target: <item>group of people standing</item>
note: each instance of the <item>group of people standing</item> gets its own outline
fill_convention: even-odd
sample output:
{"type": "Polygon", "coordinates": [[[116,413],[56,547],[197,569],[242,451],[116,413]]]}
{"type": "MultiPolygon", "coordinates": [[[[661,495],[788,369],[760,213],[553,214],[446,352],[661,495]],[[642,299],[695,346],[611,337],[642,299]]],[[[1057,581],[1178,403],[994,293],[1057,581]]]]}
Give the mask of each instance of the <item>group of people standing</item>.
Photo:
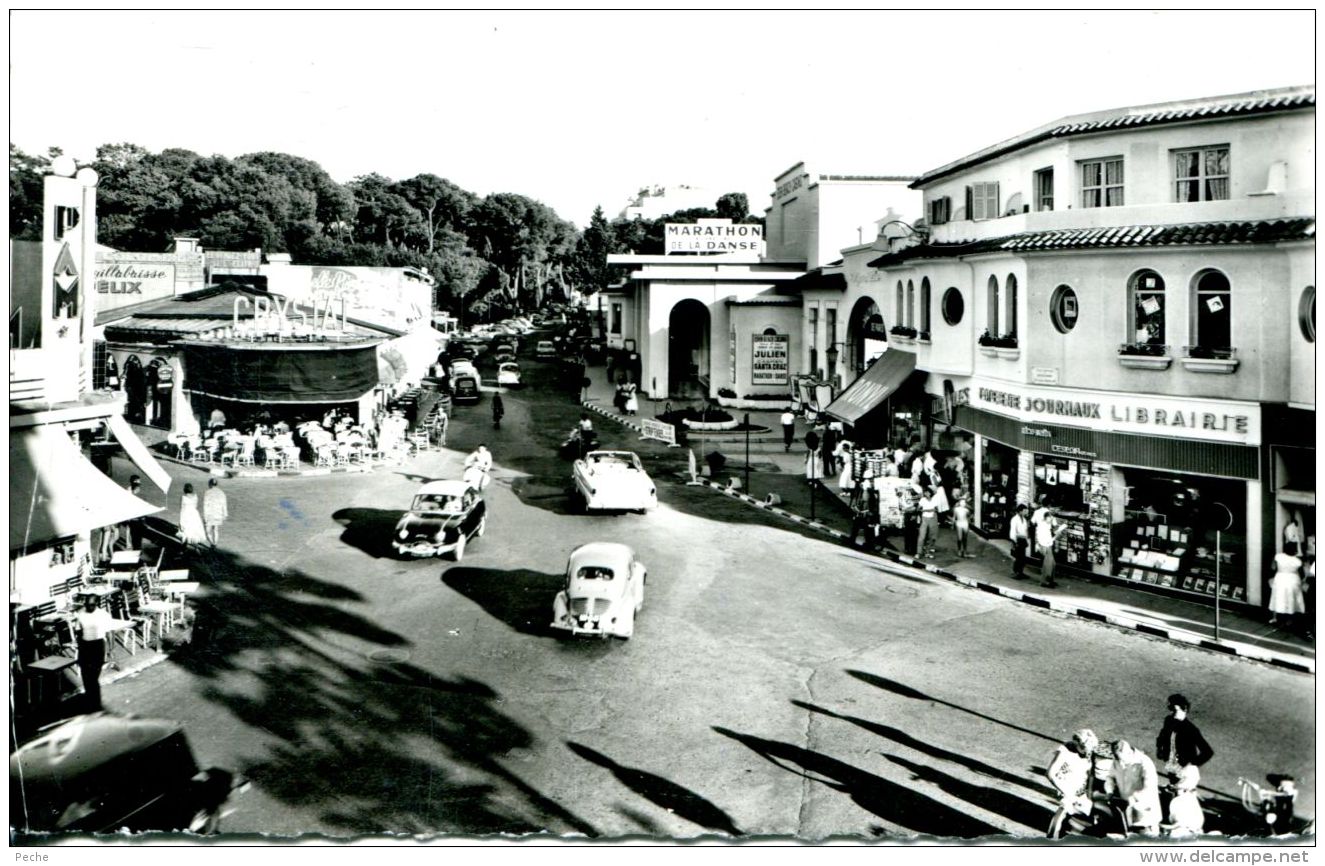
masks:
{"type": "Polygon", "coordinates": [[[1047,831],[1050,838],[1060,838],[1071,824],[1081,830],[1094,827],[1100,818],[1096,799],[1116,800],[1125,820],[1123,831],[1134,831],[1146,836],[1159,836],[1162,830],[1171,837],[1185,837],[1204,833],[1204,816],[1196,792],[1200,779],[1200,769],[1213,755],[1213,750],[1189,717],[1191,702],[1180,693],[1168,696],[1168,712],[1156,740],[1156,757],[1167,774],[1168,786],[1162,791],[1155,760],[1123,739],[1102,742],[1090,728],[1076,731],[1070,741],[1060,745],[1051,757],[1046,774],[1058,795],[1059,805],[1047,831]]]}
{"type": "Polygon", "coordinates": [[[1029,555],[1033,552],[1042,558],[1040,586],[1052,588],[1058,585],[1055,580],[1056,566],[1055,545],[1068,526],[1056,517],[1042,496],[1033,513],[1025,503],[1019,503],[1009,525],[1009,535],[1013,556],[1012,577],[1017,580],[1026,580],[1025,568],[1029,555]]]}

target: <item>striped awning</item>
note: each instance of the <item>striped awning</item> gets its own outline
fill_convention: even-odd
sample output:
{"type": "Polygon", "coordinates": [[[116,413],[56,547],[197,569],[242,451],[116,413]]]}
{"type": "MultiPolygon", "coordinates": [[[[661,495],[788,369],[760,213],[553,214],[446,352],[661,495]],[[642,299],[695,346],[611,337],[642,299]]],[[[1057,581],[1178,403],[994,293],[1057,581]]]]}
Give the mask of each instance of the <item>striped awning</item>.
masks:
{"type": "Polygon", "coordinates": [[[882,404],[908,378],[915,368],[915,353],[891,349],[886,351],[837,398],[825,409],[826,413],[848,424],[854,424],[867,413],[882,404]]]}

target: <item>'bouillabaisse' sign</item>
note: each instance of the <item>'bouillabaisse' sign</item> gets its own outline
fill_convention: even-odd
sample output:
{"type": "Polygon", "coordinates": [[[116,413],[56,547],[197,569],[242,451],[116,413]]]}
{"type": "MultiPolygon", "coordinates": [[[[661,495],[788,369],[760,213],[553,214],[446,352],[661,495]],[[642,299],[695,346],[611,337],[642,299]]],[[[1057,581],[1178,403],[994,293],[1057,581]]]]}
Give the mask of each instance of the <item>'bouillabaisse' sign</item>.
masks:
{"type": "Polygon", "coordinates": [[[1014,392],[992,387],[975,386],[971,390],[973,405],[1024,420],[1057,423],[1121,432],[1231,442],[1253,446],[1260,443],[1260,419],[1258,406],[1234,401],[1217,401],[1155,396],[1027,388],[1014,392]]]}
{"type": "Polygon", "coordinates": [[[729,220],[705,219],[692,224],[665,223],[665,253],[669,255],[676,253],[741,254],[757,257],[763,254],[764,248],[763,226],[756,224],[734,224],[729,220]]]}

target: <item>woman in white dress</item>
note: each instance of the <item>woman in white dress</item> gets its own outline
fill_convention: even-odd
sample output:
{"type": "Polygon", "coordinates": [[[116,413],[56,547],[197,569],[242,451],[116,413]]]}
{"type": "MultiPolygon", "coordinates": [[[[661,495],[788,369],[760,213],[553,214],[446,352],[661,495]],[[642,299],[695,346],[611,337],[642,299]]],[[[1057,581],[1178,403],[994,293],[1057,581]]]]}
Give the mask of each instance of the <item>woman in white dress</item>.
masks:
{"type": "Polygon", "coordinates": [[[1300,575],[1303,562],[1290,552],[1290,546],[1286,544],[1283,552],[1275,555],[1274,562],[1276,572],[1271,581],[1271,592],[1269,606],[1271,613],[1271,624],[1283,620],[1286,625],[1292,625],[1298,616],[1305,612],[1305,606],[1300,575]]]}
{"type": "Polygon", "coordinates": [[[199,509],[199,502],[192,485],[186,482],[181,500],[178,535],[185,545],[197,545],[206,542],[207,538],[205,529],[199,509]]]}

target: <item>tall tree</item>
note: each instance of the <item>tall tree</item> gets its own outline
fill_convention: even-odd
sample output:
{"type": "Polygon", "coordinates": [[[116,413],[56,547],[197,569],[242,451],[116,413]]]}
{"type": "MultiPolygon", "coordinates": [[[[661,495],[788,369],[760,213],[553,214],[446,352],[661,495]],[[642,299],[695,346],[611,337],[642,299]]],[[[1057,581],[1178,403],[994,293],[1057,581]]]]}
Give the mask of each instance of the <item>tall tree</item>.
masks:
{"type": "Polygon", "coordinates": [[[430,253],[436,248],[438,236],[445,230],[458,231],[463,229],[467,217],[477,201],[477,196],[436,175],[424,173],[395,184],[392,189],[420,212],[426,231],[426,251],[430,253]]]}
{"type": "Polygon", "coordinates": [[[603,290],[615,280],[615,271],[607,262],[607,255],[620,251],[614,227],[605,217],[601,206],[595,208],[589,224],[580,237],[574,254],[571,271],[573,279],[583,291],[591,293],[603,290]]]}
{"type": "Polygon", "coordinates": [[[736,223],[747,222],[750,216],[748,197],[743,193],[728,193],[721,196],[716,203],[716,211],[719,217],[729,219],[736,223]]]}
{"type": "Polygon", "coordinates": [[[11,142],[10,147],[9,180],[10,236],[14,239],[36,239],[40,238],[44,188],[43,176],[48,172],[51,161],[59,152],[53,148],[49,157],[27,154],[11,142]]]}

